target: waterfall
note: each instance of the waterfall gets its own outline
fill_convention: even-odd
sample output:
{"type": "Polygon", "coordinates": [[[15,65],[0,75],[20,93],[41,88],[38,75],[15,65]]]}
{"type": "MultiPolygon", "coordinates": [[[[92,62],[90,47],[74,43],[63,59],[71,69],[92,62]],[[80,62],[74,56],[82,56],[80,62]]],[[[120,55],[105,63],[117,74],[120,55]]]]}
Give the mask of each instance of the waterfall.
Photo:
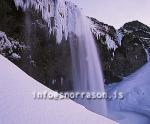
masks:
{"type": "MultiPolygon", "coordinates": [[[[14,0],[17,7],[22,7],[25,11],[28,7],[32,6],[37,10],[41,12],[43,18],[47,23],[49,27],[49,32],[52,33],[56,33],[56,38],[58,43],[60,43],[62,39],[63,36],[68,40],[70,41],[70,45],[72,58],[72,66],[74,90],[76,92],[104,92],[104,84],[102,71],[101,66],[99,59],[97,50],[89,25],[89,20],[84,16],[79,8],[75,5],[68,1],[62,0],[44,0],[43,2],[36,0],[14,0]],[[51,18],[53,18],[54,23],[53,27],[52,25],[51,18]]],[[[84,99],[80,99],[78,100],[74,100],[76,101],[92,111],[97,112],[95,113],[106,115],[106,102],[107,101],[98,99],[88,100],[84,99]]]]}
{"type": "MultiPolygon", "coordinates": [[[[105,92],[104,88],[104,84],[102,70],[95,42],[89,26],[89,21],[85,16],[80,13],[78,13],[74,18],[76,23],[76,27],[74,28],[77,36],[74,36],[73,32],[69,37],[71,50],[72,59],[72,63],[73,67],[72,66],[73,71],[73,75],[74,91],[82,93],[83,92],[91,92],[89,93],[96,92],[94,93],[99,92],[103,93],[105,92]]],[[[97,113],[99,114],[106,115],[107,111],[106,106],[106,101],[101,99],[89,99],[91,100],[85,99],[81,99],[77,100],[74,101],[76,101],[92,111],[97,113]]]]}

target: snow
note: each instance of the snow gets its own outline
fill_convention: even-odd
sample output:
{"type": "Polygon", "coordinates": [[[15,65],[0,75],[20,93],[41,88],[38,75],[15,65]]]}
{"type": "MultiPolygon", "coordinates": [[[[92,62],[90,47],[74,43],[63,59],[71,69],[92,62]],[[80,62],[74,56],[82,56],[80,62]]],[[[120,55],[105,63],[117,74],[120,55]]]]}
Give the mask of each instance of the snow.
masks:
{"type": "Polygon", "coordinates": [[[5,33],[5,32],[0,31],[0,52],[3,56],[7,56],[8,57],[9,55],[10,58],[17,59],[21,59],[21,55],[20,57],[19,53],[15,53],[13,52],[17,49],[25,48],[25,46],[18,44],[20,43],[11,38],[8,38],[6,34],[5,33]]]}
{"type": "Polygon", "coordinates": [[[1,51],[7,48],[11,48],[11,43],[8,39],[5,33],[1,31],[0,32],[0,51],[1,51]]]}
{"type": "Polygon", "coordinates": [[[123,37],[124,37],[123,33],[121,31],[117,30],[116,34],[116,38],[118,42],[118,43],[121,47],[123,37]]]}
{"type": "Polygon", "coordinates": [[[85,124],[83,123],[90,124],[101,124],[99,123],[108,124],[116,124],[116,122],[110,120],[104,117],[91,112],[87,110],[82,106],[70,100],[35,100],[32,93],[37,91],[38,92],[47,91],[55,94],[57,93],[47,88],[30,77],[13,64],[5,58],[0,55],[0,112],[0,123],[3,124],[51,124],[49,123],[56,124],[85,124]]]}
{"type": "Polygon", "coordinates": [[[108,47],[108,49],[111,49],[116,50],[118,47],[114,41],[112,40],[110,36],[106,35],[106,43],[108,47]]]}
{"type": "MultiPolygon", "coordinates": [[[[90,22],[90,26],[92,33],[97,37],[95,38],[100,39],[100,37],[105,35],[105,33],[101,30],[105,27],[101,27],[93,21],[92,22],[90,18],[89,20],[90,22]]],[[[105,29],[104,28],[104,30],[105,30],[105,29]]]]}
{"type": "Polygon", "coordinates": [[[11,57],[15,59],[21,59],[21,56],[17,55],[19,54],[13,53],[12,53],[11,57]]]}
{"type": "Polygon", "coordinates": [[[143,44],[143,47],[147,56],[147,61],[149,61],[150,59],[150,55],[148,49],[145,48],[143,44]]]}
{"type": "Polygon", "coordinates": [[[98,40],[102,37],[105,37],[106,39],[105,43],[106,43],[108,50],[112,50],[110,49],[116,50],[117,47],[118,49],[118,47],[115,42],[113,39],[112,41],[112,39],[108,34],[108,30],[109,30],[108,26],[104,25],[106,24],[101,24],[99,21],[100,24],[97,23],[93,21],[89,18],[90,23],[90,27],[92,32],[96,37],[98,40]]]}
{"type": "Polygon", "coordinates": [[[119,91],[123,93],[124,95],[124,99],[122,100],[115,100],[109,101],[108,105],[112,112],[117,111],[119,112],[115,115],[117,116],[121,116],[122,114],[121,124],[127,123],[130,124],[149,124],[150,122],[150,76],[149,78],[150,72],[150,62],[148,62],[145,66],[140,69],[135,73],[128,77],[122,82],[113,87],[112,89],[110,88],[109,92],[112,93],[115,91],[119,91]],[[131,116],[132,114],[132,118],[131,120],[131,116]],[[143,121],[145,122],[142,122],[143,121]]]}

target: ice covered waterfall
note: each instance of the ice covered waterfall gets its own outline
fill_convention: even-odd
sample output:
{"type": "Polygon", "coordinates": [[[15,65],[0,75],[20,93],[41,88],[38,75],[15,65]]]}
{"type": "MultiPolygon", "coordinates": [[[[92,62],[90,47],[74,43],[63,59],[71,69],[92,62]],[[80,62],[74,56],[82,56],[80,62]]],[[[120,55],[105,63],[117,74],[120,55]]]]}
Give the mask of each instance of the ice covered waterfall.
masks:
{"type": "MultiPolygon", "coordinates": [[[[47,23],[49,27],[49,33],[55,33],[56,35],[57,42],[60,43],[63,37],[63,36],[70,41],[70,45],[72,58],[73,71],[74,91],[85,92],[104,92],[104,84],[101,66],[98,55],[96,45],[89,27],[89,20],[85,17],[77,6],[68,1],[62,0],[14,0],[15,3],[17,7],[21,7],[24,11],[30,7],[33,7],[38,11],[42,13],[42,17],[47,23]],[[54,24],[52,26],[52,20],[54,24]]],[[[93,99],[90,100],[80,99],[78,102],[83,105],[90,110],[100,114],[106,115],[106,101],[104,100],[96,99],[98,100],[93,99]]]]}

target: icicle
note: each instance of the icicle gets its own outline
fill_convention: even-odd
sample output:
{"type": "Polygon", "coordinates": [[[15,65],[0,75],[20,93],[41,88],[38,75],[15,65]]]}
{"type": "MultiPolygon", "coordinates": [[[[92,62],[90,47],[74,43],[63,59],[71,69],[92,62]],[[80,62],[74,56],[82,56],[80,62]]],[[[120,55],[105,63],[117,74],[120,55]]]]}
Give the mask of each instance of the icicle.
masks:
{"type": "MultiPolygon", "coordinates": [[[[62,0],[43,0],[42,2],[39,0],[25,0],[27,1],[21,0],[14,0],[16,7],[21,7],[24,11],[31,6],[35,8],[35,10],[40,11],[42,14],[42,18],[47,22],[49,29],[49,33],[56,33],[56,38],[58,43],[60,43],[62,41],[62,37],[65,36],[66,40],[67,40],[69,32],[71,32],[74,30],[75,24],[73,20],[71,17],[72,15],[72,17],[76,15],[80,12],[80,9],[75,5],[68,1],[62,0]],[[50,21],[54,21],[54,25],[52,27],[51,23],[53,23],[50,21]],[[51,18],[54,18],[54,20],[51,20],[51,18]]],[[[76,34],[76,32],[72,32],[74,33],[76,34]]]]}

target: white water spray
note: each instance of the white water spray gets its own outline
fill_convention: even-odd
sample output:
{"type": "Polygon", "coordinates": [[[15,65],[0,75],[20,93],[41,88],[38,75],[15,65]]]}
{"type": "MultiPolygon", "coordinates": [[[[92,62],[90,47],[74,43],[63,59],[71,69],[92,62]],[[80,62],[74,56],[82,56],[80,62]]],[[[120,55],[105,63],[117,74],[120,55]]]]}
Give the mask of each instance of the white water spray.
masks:
{"type": "MultiPolygon", "coordinates": [[[[45,0],[43,3],[37,0],[26,0],[25,2],[22,0],[14,0],[16,4],[17,7],[20,6],[25,10],[30,6],[28,5],[34,6],[36,10],[41,11],[43,19],[47,22],[50,30],[49,33],[55,32],[56,34],[57,40],[59,44],[62,39],[63,35],[64,35],[66,39],[69,38],[70,42],[71,52],[72,56],[73,76],[74,87],[74,91],[85,92],[104,92],[104,84],[101,66],[100,63],[96,47],[89,25],[88,19],[84,16],[82,14],[79,8],[70,2],[66,2],[65,0],[45,0]],[[52,28],[51,23],[51,17],[55,18],[54,19],[54,25],[52,28]]],[[[106,115],[106,102],[107,101],[98,99],[96,100],[80,100],[76,102],[78,102],[84,105],[84,106],[92,111],[97,112],[95,113],[106,115]]]]}

